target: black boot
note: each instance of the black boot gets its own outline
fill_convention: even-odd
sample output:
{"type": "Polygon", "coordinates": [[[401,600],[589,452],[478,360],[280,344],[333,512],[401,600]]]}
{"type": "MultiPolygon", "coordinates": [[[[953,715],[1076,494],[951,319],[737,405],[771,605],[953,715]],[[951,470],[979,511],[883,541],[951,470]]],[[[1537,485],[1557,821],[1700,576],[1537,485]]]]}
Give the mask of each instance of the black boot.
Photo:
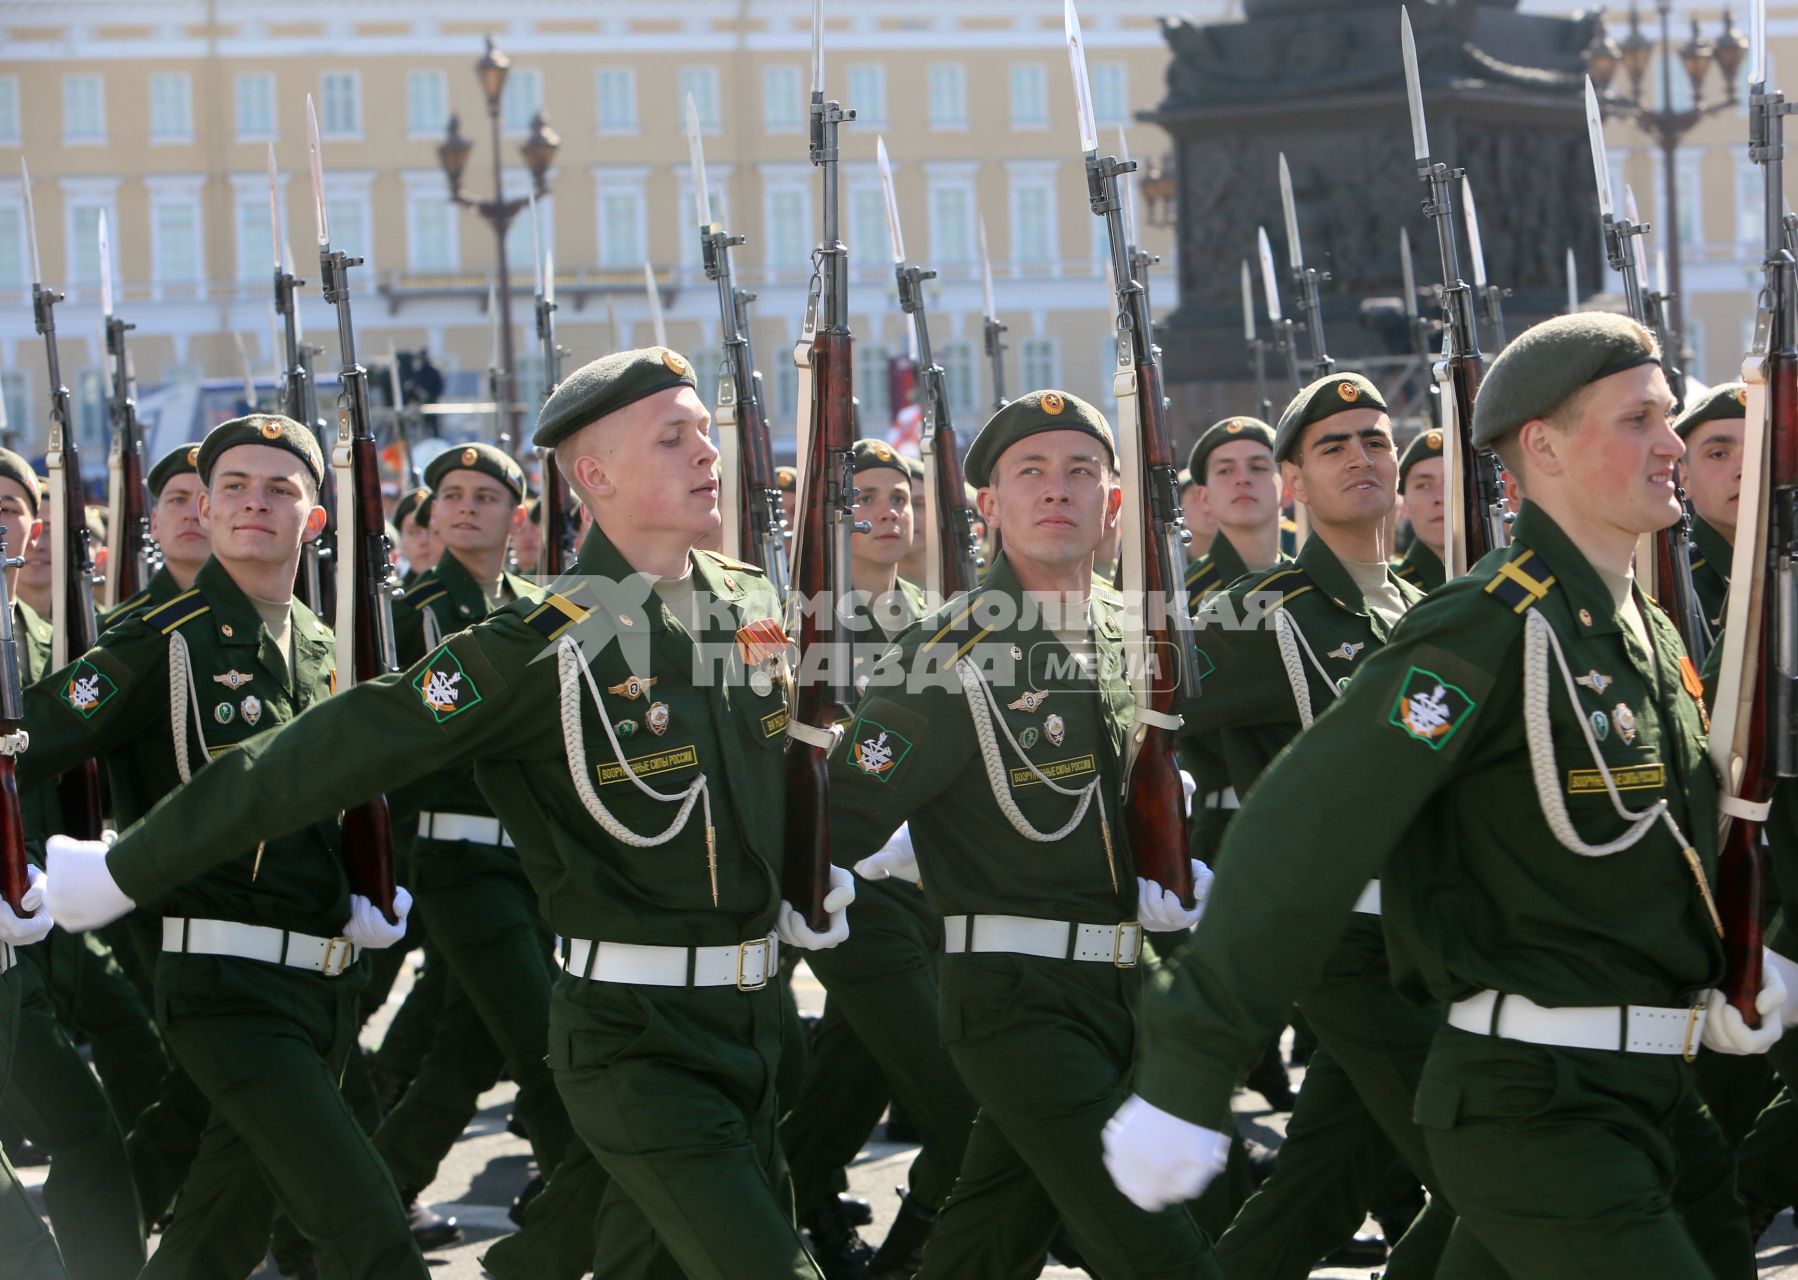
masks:
{"type": "Polygon", "coordinates": [[[869,1225],[873,1219],[872,1203],[862,1198],[844,1194],[837,1197],[837,1203],[846,1221],[857,1228],[869,1225]]]}
{"type": "Polygon", "coordinates": [[[1256,1066],[1250,1073],[1245,1081],[1247,1088],[1260,1094],[1273,1111],[1289,1112],[1294,1104],[1294,1097],[1277,1042],[1272,1042],[1256,1066]]]}
{"type": "Polygon", "coordinates": [[[936,1213],[926,1210],[908,1195],[902,1195],[896,1218],[886,1237],[868,1264],[866,1280],[909,1280],[921,1266],[924,1247],[937,1217],[936,1213]]]}
{"type": "Polygon", "coordinates": [[[460,1241],[463,1234],[455,1218],[442,1216],[419,1203],[419,1190],[401,1187],[401,1195],[408,1228],[421,1251],[427,1252],[447,1247],[460,1241]]]}
{"type": "Polygon", "coordinates": [[[833,1197],[801,1224],[809,1236],[813,1255],[827,1280],[864,1280],[873,1250],[860,1236],[837,1199],[833,1197]]]}
{"type": "Polygon", "coordinates": [[[1058,1223],[1050,1244],[1049,1251],[1050,1257],[1064,1267],[1082,1271],[1089,1275],[1094,1274],[1069,1234],[1065,1222],[1058,1223]]]}
{"type": "Polygon", "coordinates": [[[536,1173],[526,1184],[508,1209],[508,1216],[518,1227],[523,1228],[525,1224],[525,1215],[530,1204],[544,1190],[545,1180],[541,1173],[536,1173]]]}
{"type": "Polygon", "coordinates": [[[279,1274],[287,1280],[319,1280],[319,1274],[315,1264],[311,1243],[302,1238],[274,1250],[272,1256],[279,1274]]]}
{"type": "Polygon", "coordinates": [[[1388,1249],[1386,1239],[1378,1233],[1358,1234],[1340,1246],[1325,1258],[1322,1265],[1331,1267],[1368,1268],[1382,1265],[1387,1261],[1388,1249]]]}

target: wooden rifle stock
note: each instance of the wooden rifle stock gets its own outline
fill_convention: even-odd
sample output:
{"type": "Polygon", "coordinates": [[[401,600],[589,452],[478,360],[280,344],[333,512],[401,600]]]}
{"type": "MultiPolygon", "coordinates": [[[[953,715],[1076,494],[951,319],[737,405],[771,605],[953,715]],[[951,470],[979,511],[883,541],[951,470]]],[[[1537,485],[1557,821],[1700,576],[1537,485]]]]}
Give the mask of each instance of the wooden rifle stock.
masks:
{"type": "Polygon", "coordinates": [[[124,333],[133,326],[112,317],[106,322],[106,346],[113,365],[109,401],[113,432],[109,457],[107,601],[115,606],[142,591],[150,572],[149,500],[145,476],[143,435],[131,391],[124,333]]]}
{"type": "MultiPolygon", "coordinates": [[[[22,899],[29,887],[29,872],[14,755],[9,751],[0,752],[0,895],[16,913],[23,915],[22,899]]],[[[24,561],[7,556],[6,527],[0,524],[0,735],[9,739],[18,732],[23,712],[23,689],[15,639],[13,597],[3,574],[24,561]]]]}

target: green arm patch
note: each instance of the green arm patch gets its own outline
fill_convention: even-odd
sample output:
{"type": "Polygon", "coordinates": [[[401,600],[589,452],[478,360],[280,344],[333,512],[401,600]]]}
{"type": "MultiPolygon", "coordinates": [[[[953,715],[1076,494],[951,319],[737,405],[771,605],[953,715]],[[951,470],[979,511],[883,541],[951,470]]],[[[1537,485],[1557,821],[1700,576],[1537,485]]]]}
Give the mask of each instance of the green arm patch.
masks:
{"type": "Polygon", "coordinates": [[[848,761],[862,772],[883,782],[891,782],[914,746],[910,739],[864,716],[856,721],[848,748],[848,761]]]}
{"type": "Polygon", "coordinates": [[[425,707],[440,724],[467,710],[482,701],[482,695],[446,643],[420,668],[410,684],[417,690],[425,707]]]}
{"type": "Polygon", "coordinates": [[[1436,751],[1446,744],[1461,727],[1477,704],[1463,690],[1430,671],[1413,665],[1408,671],[1389,713],[1389,723],[1436,751]]]}
{"type": "Polygon", "coordinates": [[[84,719],[90,719],[119,692],[115,682],[84,658],[78,661],[70,671],[61,693],[63,700],[84,719]]]}

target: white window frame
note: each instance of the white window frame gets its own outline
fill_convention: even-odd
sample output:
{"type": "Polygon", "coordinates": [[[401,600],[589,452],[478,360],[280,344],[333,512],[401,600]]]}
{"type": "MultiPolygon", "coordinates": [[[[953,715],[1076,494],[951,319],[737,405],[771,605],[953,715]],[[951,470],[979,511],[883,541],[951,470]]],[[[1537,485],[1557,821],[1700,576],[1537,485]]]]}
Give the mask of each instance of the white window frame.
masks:
{"type": "Polygon", "coordinates": [[[963,276],[972,277],[978,270],[978,233],[979,217],[977,177],[982,164],[977,161],[930,161],[925,163],[928,240],[931,266],[945,279],[963,276]],[[967,207],[967,222],[964,244],[956,245],[947,242],[938,221],[937,196],[939,192],[954,192],[964,196],[967,207]]]}
{"type": "Polygon", "coordinates": [[[406,72],[405,87],[407,138],[413,140],[439,139],[444,136],[451,110],[447,72],[441,68],[412,68],[406,72]],[[413,117],[414,106],[413,87],[415,82],[422,83],[428,80],[435,82],[442,111],[442,118],[433,126],[428,126],[413,117]]]}
{"type": "MultiPolygon", "coordinates": [[[[681,226],[679,264],[684,278],[703,279],[703,250],[698,229],[696,204],[691,167],[683,165],[676,168],[678,195],[676,224],[681,226]]],[[[711,211],[714,221],[730,229],[730,186],[733,166],[728,164],[714,165],[707,163],[707,174],[711,211]]]]}
{"type": "Polygon", "coordinates": [[[847,106],[857,110],[857,126],[876,129],[888,128],[886,67],[879,63],[859,63],[848,66],[847,89],[847,106]],[[858,91],[856,83],[859,77],[870,77],[874,84],[873,92],[864,95],[858,91]]]}
{"type": "Polygon", "coordinates": [[[628,166],[594,166],[591,171],[595,186],[595,261],[602,272],[640,271],[644,261],[650,261],[647,183],[653,169],[646,165],[628,166]],[[629,229],[635,240],[638,253],[629,256],[632,260],[614,260],[608,257],[606,204],[608,196],[620,194],[634,196],[634,212],[629,229]]]}
{"type": "MultiPolygon", "coordinates": [[[[761,258],[766,279],[773,281],[792,281],[803,282],[809,278],[811,268],[809,252],[798,258],[777,257],[775,202],[776,195],[796,195],[800,211],[798,241],[802,245],[811,243],[814,220],[813,189],[815,182],[811,164],[782,164],[758,165],[762,181],[762,231],[761,258]]],[[[781,235],[790,234],[782,222],[781,235]]]]}
{"type": "Polygon", "coordinates": [[[22,301],[29,301],[32,282],[28,277],[31,273],[30,255],[23,197],[23,183],[19,177],[0,178],[0,209],[10,210],[17,219],[19,230],[16,261],[12,264],[0,259],[0,297],[16,296],[22,301]]]}
{"type": "Polygon", "coordinates": [[[204,191],[206,180],[205,175],[146,175],[142,180],[147,191],[150,209],[151,267],[152,298],[159,301],[169,298],[202,298],[206,296],[209,272],[206,254],[204,191]],[[167,260],[169,247],[163,243],[157,212],[161,205],[185,205],[191,208],[193,215],[191,254],[197,277],[185,278],[170,275],[167,260]]]}
{"type": "Polygon", "coordinates": [[[684,134],[686,123],[686,105],[688,94],[692,94],[699,117],[702,135],[715,135],[723,133],[720,70],[715,64],[696,64],[680,67],[676,78],[677,100],[675,104],[677,119],[684,134]],[[707,84],[704,96],[694,91],[688,82],[689,76],[707,84]]]}
{"type": "Polygon", "coordinates": [[[462,221],[458,209],[447,199],[442,172],[434,170],[409,170],[400,174],[404,190],[406,241],[406,271],[412,277],[453,276],[460,274],[461,266],[459,229],[462,221]],[[430,204],[440,205],[444,214],[446,262],[439,267],[421,263],[418,254],[420,240],[415,219],[420,208],[430,204]]]}
{"type": "MultiPolygon", "coordinates": [[[[360,218],[366,233],[364,244],[346,245],[341,243],[340,216],[332,217],[331,226],[334,247],[346,249],[363,258],[363,265],[357,269],[362,279],[371,281],[377,276],[377,228],[374,214],[373,187],[376,174],[371,170],[331,170],[328,176],[327,205],[355,204],[360,206],[360,218]]],[[[289,229],[289,240],[295,239],[294,232],[289,229]]],[[[266,179],[263,196],[266,201],[266,179]]]]}
{"type": "MultiPolygon", "coordinates": [[[[842,163],[841,232],[848,245],[851,273],[856,279],[892,279],[892,260],[885,201],[877,168],[867,161],[842,163]],[[870,226],[858,226],[858,206],[875,210],[866,217],[870,226]],[[873,233],[872,243],[861,243],[870,239],[864,232],[873,233]]],[[[900,166],[894,165],[896,188],[900,166]]]]}
{"type": "Polygon", "coordinates": [[[926,71],[926,109],[929,129],[934,132],[965,132],[968,128],[967,77],[965,63],[930,63],[926,71]],[[940,114],[937,97],[939,73],[946,77],[942,87],[957,100],[943,105],[944,109],[940,114]]]}
{"type": "Polygon", "coordinates": [[[235,140],[240,143],[259,143],[277,141],[279,128],[278,103],[278,84],[275,71],[248,71],[235,73],[233,80],[233,126],[235,140]],[[244,124],[245,87],[253,82],[266,87],[267,129],[245,129],[244,124]]]}
{"type": "Polygon", "coordinates": [[[1010,232],[1008,255],[1013,276],[1059,276],[1063,274],[1058,211],[1057,188],[1061,161],[1032,159],[1007,161],[1007,208],[1010,232]],[[1044,258],[1026,260],[1019,257],[1019,199],[1021,191],[1037,187],[1045,191],[1046,253],[1044,258]]]}
{"type": "MultiPolygon", "coordinates": [[[[606,66],[595,69],[595,111],[596,131],[603,136],[634,136],[640,131],[636,69],[629,66],[606,66]],[[605,81],[608,76],[620,76],[626,89],[625,101],[628,119],[620,122],[608,122],[605,112],[605,81]]],[[[685,106],[683,98],[680,118],[682,129],[685,125],[685,106]]]]}
{"type": "Polygon", "coordinates": [[[1058,339],[1050,334],[1042,333],[1023,338],[1018,345],[1020,389],[1026,391],[1060,386],[1060,352],[1058,339]],[[1032,354],[1033,350],[1039,353],[1046,349],[1048,378],[1036,379],[1031,378],[1032,354]]]}
{"type": "MultiPolygon", "coordinates": [[[[232,247],[230,275],[240,296],[258,296],[267,292],[273,275],[273,241],[265,240],[252,244],[245,241],[244,215],[246,210],[255,210],[260,218],[266,220],[268,208],[268,187],[266,171],[229,174],[232,197],[231,209],[232,247]]],[[[285,219],[288,211],[287,196],[290,174],[284,170],[277,173],[277,201],[285,219]]],[[[290,225],[287,229],[288,246],[292,247],[295,231],[290,225]]],[[[303,245],[294,252],[304,252],[303,245]]]]}
{"type": "Polygon", "coordinates": [[[808,127],[808,115],[804,69],[797,63],[773,63],[762,66],[762,126],[765,134],[790,135],[804,132],[808,127]]]}
{"type": "Polygon", "coordinates": [[[62,80],[63,145],[68,146],[102,146],[108,142],[105,77],[100,72],[64,73],[62,80]],[[71,93],[79,87],[91,84],[94,91],[95,132],[72,132],[71,93]]]}
{"type": "Polygon", "coordinates": [[[1133,124],[1129,104],[1129,68],[1126,62],[1101,62],[1092,64],[1095,122],[1102,127],[1133,124]],[[1103,77],[1116,74],[1118,85],[1115,109],[1106,99],[1108,95],[1102,94],[1099,87],[1103,77]]]}
{"type": "MultiPolygon", "coordinates": [[[[1703,150],[1695,146],[1681,146],[1675,154],[1674,174],[1679,186],[1679,208],[1686,227],[1674,229],[1681,250],[1697,251],[1705,247],[1703,189],[1701,165],[1703,150]]],[[[1657,149],[1651,153],[1653,170],[1652,193],[1653,208],[1637,210],[1651,226],[1664,219],[1667,176],[1664,154],[1657,149]]],[[[1652,283],[1657,290],[1665,287],[1656,272],[1652,283]]],[[[1667,242],[1660,235],[1657,226],[1655,238],[1663,247],[1667,242]]]]}
{"type": "Polygon", "coordinates": [[[18,147],[22,143],[20,108],[20,80],[16,74],[0,75],[0,146],[18,147]]]}
{"type": "Polygon", "coordinates": [[[148,78],[149,120],[149,139],[152,146],[191,145],[194,140],[193,82],[191,74],[185,71],[155,72],[148,78]],[[177,121],[158,121],[158,93],[159,89],[176,91],[179,114],[184,118],[177,121]]]}
{"type": "MultiPolygon", "coordinates": [[[[509,249],[514,235],[523,261],[509,261],[509,270],[524,272],[524,278],[534,280],[537,267],[530,260],[531,231],[530,226],[531,215],[527,206],[514,220],[506,242],[509,249]]],[[[556,172],[553,168],[545,178],[551,189],[536,198],[539,252],[546,252],[555,242],[555,199],[552,186],[556,172]]],[[[521,166],[507,166],[504,171],[504,189],[510,198],[526,194],[531,189],[532,179],[528,169],[521,166]]]]}
{"type": "Polygon", "coordinates": [[[502,95],[501,112],[502,133],[509,138],[525,138],[530,134],[532,117],[543,109],[545,98],[544,74],[539,67],[522,68],[514,66],[510,72],[502,95]]]}
{"type": "Polygon", "coordinates": [[[1015,62],[1009,67],[1007,81],[1010,128],[1015,132],[1030,132],[1045,131],[1049,128],[1048,73],[1045,64],[1034,62],[1015,62]],[[1024,114],[1020,114],[1020,90],[1028,90],[1029,86],[1022,81],[1033,75],[1035,80],[1035,102],[1022,104],[1029,110],[1024,114]]]}
{"type": "Polygon", "coordinates": [[[94,298],[98,298],[98,241],[77,236],[75,227],[77,210],[96,209],[104,212],[115,237],[119,226],[117,195],[120,179],[113,177],[70,177],[57,180],[63,204],[64,276],[70,287],[68,291],[72,297],[85,297],[88,285],[92,285],[94,298]],[[76,264],[83,259],[95,262],[95,275],[92,281],[83,280],[76,264]]]}
{"type": "Polygon", "coordinates": [[[356,70],[321,71],[319,83],[319,121],[321,140],[361,141],[364,135],[364,101],[361,72],[356,70]],[[327,87],[332,81],[340,81],[350,86],[353,121],[346,124],[335,119],[330,108],[331,95],[327,87]]]}
{"type": "Polygon", "coordinates": [[[1734,203],[1736,223],[1734,239],[1740,256],[1752,259],[1764,252],[1765,230],[1764,201],[1764,182],[1761,170],[1749,161],[1746,144],[1730,147],[1734,175],[1737,181],[1734,203]]]}

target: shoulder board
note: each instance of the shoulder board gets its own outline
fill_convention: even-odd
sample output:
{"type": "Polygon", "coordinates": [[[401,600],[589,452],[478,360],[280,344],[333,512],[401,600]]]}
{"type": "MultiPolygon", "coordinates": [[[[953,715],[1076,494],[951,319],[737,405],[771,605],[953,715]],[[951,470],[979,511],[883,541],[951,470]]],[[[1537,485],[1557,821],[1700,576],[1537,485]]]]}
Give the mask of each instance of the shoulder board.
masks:
{"type": "Polygon", "coordinates": [[[1690,563],[1692,569],[1695,570],[1704,567],[1708,565],[1708,558],[1704,555],[1700,553],[1694,553],[1690,563]]]}
{"type": "Polygon", "coordinates": [[[133,611],[144,606],[150,600],[151,591],[145,590],[120,603],[107,612],[112,616],[121,618],[133,611]]]}
{"type": "Polygon", "coordinates": [[[1279,603],[1282,607],[1298,596],[1313,589],[1315,585],[1303,569],[1295,564],[1273,570],[1249,589],[1254,593],[1277,591],[1282,595],[1279,603]]]}
{"type": "Polygon", "coordinates": [[[1206,556],[1194,562],[1188,572],[1185,583],[1189,591],[1197,591],[1208,590],[1217,585],[1220,572],[1215,563],[1210,557],[1206,556]]]}
{"type": "Polygon", "coordinates": [[[705,557],[724,569],[751,573],[765,576],[765,570],[755,565],[732,558],[717,552],[701,549],[695,549],[696,555],[705,557]]]}
{"type": "Polygon", "coordinates": [[[525,615],[525,622],[548,642],[558,639],[566,630],[582,621],[590,614],[591,610],[573,602],[567,596],[560,593],[551,593],[525,615]]]}
{"type": "Polygon", "coordinates": [[[187,622],[208,612],[211,606],[198,588],[193,588],[179,595],[162,605],[142,615],[143,621],[164,635],[169,634],[187,622]]]}
{"type": "Polygon", "coordinates": [[[941,623],[925,623],[926,629],[936,627],[920,647],[920,653],[926,653],[946,666],[957,660],[992,630],[974,619],[982,592],[974,591],[953,604],[944,615],[941,623]]]}
{"type": "Polygon", "coordinates": [[[1534,607],[1547,595],[1555,580],[1552,571],[1538,552],[1527,548],[1499,565],[1497,572],[1485,586],[1484,591],[1510,607],[1514,613],[1521,614],[1534,607]]]}
{"type": "Polygon", "coordinates": [[[1391,571],[1399,579],[1415,585],[1420,574],[1416,565],[1408,563],[1402,563],[1393,567],[1391,571]]]}
{"type": "Polygon", "coordinates": [[[435,602],[446,597],[449,593],[447,588],[442,585],[440,581],[433,579],[423,585],[436,589],[420,595],[416,586],[406,593],[403,602],[418,610],[422,611],[435,602]]]}
{"type": "Polygon", "coordinates": [[[441,588],[441,581],[434,568],[420,574],[405,588],[402,598],[409,601],[416,595],[433,587],[441,588]]]}

